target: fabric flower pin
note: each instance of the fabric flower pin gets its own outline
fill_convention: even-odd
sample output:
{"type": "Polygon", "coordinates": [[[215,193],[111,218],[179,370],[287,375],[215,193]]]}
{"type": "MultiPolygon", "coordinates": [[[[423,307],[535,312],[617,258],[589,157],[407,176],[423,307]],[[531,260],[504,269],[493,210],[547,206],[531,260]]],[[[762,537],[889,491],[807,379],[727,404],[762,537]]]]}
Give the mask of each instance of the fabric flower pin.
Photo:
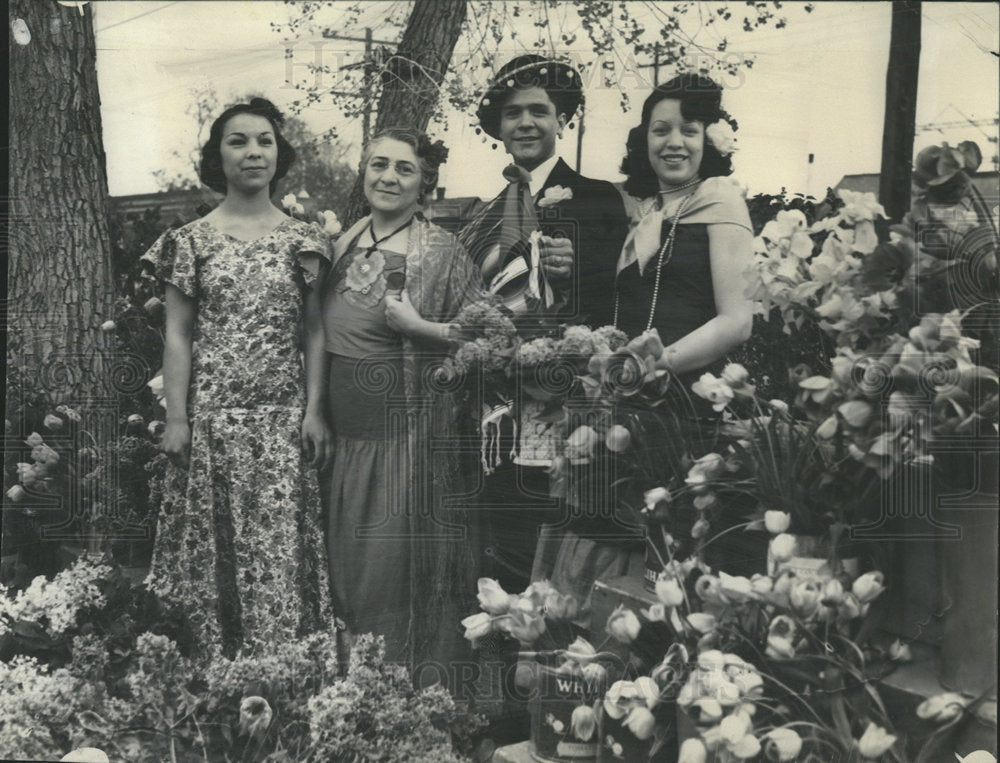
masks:
{"type": "Polygon", "coordinates": [[[565,200],[569,200],[573,198],[572,190],[558,185],[547,188],[543,196],[538,202],[538,207],[543,208],[553,206],[558,203],[565,200]]]}

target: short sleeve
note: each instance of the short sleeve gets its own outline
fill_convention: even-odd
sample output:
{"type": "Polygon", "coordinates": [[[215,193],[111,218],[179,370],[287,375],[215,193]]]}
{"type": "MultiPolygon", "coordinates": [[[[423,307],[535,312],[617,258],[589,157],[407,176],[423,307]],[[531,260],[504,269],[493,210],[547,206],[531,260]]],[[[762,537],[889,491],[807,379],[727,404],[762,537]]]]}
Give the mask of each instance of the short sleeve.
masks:
{"type": "Polygon", "coordinates": [[[295,252],[296,260],[300,273],[306,286],[312,288],[323,269],[330,264],[330,243],[328,235],[316,224],[311,224],[303,227],[303,234],[295,252]]]}
{"type": "Polygon", "coordinates": [[[198,298],[198,270],[195,254],[189,238],[178,231],[172,229],[165,231],[139,260],[150,267],[159,282],[172,284],[191,299],[198,298]]]}

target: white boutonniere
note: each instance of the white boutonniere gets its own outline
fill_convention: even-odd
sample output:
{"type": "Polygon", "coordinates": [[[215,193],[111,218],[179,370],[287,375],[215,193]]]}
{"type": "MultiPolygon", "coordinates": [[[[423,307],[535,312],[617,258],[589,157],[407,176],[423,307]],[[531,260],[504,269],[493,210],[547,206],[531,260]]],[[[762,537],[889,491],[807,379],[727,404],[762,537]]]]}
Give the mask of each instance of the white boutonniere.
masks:
{"type": "Polygon", "coordinates": [[[572,199],[573,195],[572,190],[558,185],[554,185],[546,189],[544,195],[538,202],[538,206],[541,208],[552,206],[562,201],[572,199]]]}

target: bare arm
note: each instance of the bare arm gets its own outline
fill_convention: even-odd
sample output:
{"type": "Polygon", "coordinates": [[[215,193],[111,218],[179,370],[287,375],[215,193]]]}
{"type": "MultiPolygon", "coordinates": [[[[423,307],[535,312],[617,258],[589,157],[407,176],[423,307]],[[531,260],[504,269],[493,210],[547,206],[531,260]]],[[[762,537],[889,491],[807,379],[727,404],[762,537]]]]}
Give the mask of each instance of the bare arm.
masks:
{"type": "Polygon", "coordinates": [[[327,387],[327,363],[321,313],[321,302],[316,289],[309,288],[304,299],[304,358],[307,402],[302,425],[302,442],[307,461],[314,467],[325,467],[331,454],[330,432],[325,419],[324,411],[327,387]]]}
{"type": "Polygon", "coordinates": [[[664,349],[658,364],[674,373],[683,373],[701,368],[718,359],[749,338],[752,326],[752,301],[745,296],[746,288],[745,274],[752,262],[752,233],[741,226],[730,224],[709,224],[708,229],[711,273],[716,309],[716,316],[664,349]]]}
{"type": "Polygon", "coordinates": [[[191,376],[192,354],[192,335],[197,311],[196,302],[171,283],[166,283],[166,323],[163,364],[164,392],[167,410],[167,421],[162,443],[163,450],[174,463],[186,467],[189,461],[189,451],[191,439],[187,408],[187,399],[191,376]]]}

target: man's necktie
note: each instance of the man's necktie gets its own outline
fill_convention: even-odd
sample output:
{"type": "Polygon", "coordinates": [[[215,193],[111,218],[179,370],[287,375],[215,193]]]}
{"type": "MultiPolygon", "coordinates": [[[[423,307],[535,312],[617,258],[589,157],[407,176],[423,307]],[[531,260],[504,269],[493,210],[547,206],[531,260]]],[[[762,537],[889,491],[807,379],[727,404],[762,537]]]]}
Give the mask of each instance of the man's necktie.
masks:
{"type": "Polygon", "coordinates": [[[484,264],[484,276],[487,281],[507,262],[511,249],[527,243],[531,232],[539,228],[529,184],[532,177],[528,171],[512,163],[503,170],[503,176],[508,182],[504,200],[503,213],[498,241],[500,250],[484,264]]]}

